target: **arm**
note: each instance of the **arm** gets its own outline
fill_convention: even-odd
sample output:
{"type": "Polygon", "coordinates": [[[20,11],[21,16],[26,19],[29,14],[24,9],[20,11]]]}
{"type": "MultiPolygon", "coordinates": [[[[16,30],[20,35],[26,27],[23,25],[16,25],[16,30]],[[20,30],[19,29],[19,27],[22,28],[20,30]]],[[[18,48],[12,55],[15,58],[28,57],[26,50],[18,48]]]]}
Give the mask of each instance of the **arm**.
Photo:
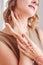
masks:
{"type": "Polygon", "coordinates": [[[15,55],[13,53],[4,43],[0,41],[0,65],[17,65],[18,62],[15,55]]]}
{"type": "MultiPolygon", "coordinates": [[[[20,42],[19,47],[21,46],[22,48],[19,48],[26,55],[30,57],[31,54],[31,58],[34,58],[36,62],[38,63],[38,65],[43,65],[42,61],[43,62],[43,53],[41,53],[41,54],[39,53],[40,52],[40,49],[37,46],[35,47],[34,43],[29,38],[27,43],[25,42],[25,40],[23,40],[23,38],[21,39],[21,37],[20,38],[18,37],[20,42]],[[26,51],[24,51],[24,48],[26,51]],[[23,43],[22,45],[21,43],[23,43]],[[40,54],[38,55],[38,53],[40,54]],[[29,44],[28,44],[29,41],[29,44]],[[30,53],[30,56],[29,53],[30,53]],[[21,41],[23,41],[21,42],[21,41]],[[27,45],[25,46],[25,45],[27,45]],[[27,48],[26,47],[27,46],[27,48]],[[21,39],[21,40],[20,39],[21,39]],[[24,46],[24,47],[23,47],[24,46]],[[39,56],[40,55],[40,56],[39,56]]],[[[12,31],[14,36],[15,36],[15,34],[14,31],[11,28],[12,31]]]]}
{"type": "Polygon", "coordinates": [[[43,65],[43,56],[41,55],[36,58],[36,63],[37,61],[38,65],[43,65]]]}
{"type": "Polygon", "coordinates": [[[25,56],[21,51],[20,54],[20,60],[19,65],[32,65],[33,63],[33,62],[30,58],[25,56]]]}
{"type": "MultiPolygon", "coordinates": [[[[43,65],[43,52],[40,50],[40,48],[37,47],[37,45],[34,44],[34,42],[32,40],[28,39],[29,42],[29,44],[25,42],[25,40],[21,39],[21,41],[20,41],[21,43],[19,43],[19,48],[23,54],[24,53],[26,56],[33,58],[37,62],[38,65],[43,65]],[[22,40],[23,42],[21,42],[22,40]],[[29,52],[29,50],[31,51],[29,52]],[[25,46],[25,45],[27,45],[25,46]],[[30,53],[30,55],[29,54],[30,53]],[[21,43],[22,43],[22,44],[21,43]],[[26,47],[27,46],[27,47],[26,47]],[[31,55],[31,56],[30,56],[31,55]]],[[[19,38],[19,41],[21,37],[19,38]]]]}

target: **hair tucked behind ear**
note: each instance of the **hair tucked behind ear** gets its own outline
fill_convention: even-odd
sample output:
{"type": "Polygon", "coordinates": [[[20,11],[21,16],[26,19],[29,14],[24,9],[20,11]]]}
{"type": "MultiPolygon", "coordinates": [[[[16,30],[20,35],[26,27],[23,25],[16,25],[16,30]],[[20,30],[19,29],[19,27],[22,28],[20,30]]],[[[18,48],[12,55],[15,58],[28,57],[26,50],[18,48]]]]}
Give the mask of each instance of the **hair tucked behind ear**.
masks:
{"type": "Polygon", "coordinates": [[[4,11],[3,16],[3,17],[5,21],[6,24],[6,22],[9,23],[13,28],[14,24],[12,21],[11,14],[11,9],[13,12],[16,6],[16,1],[18,0],[8,0],[8,6],[6,10],[4,11]]]}
{"type": "Polygon", "coordinates": [[[32,17],[28,18],[28,27],[33,28],[35,27],[36,23],[37,23],[39,18],[37,14],[36,14],[32,17]]]}

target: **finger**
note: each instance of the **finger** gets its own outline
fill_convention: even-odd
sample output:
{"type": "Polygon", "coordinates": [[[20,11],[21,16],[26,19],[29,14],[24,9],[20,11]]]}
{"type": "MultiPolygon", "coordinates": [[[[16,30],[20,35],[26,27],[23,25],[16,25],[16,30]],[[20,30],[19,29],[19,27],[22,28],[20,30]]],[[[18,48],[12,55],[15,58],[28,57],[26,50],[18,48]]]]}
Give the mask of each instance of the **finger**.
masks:
{"type": "Polygon", "coordinates": [[[21,45],[23,49],[27,50],[25,49],[27,45],[26,44],[25,40],[22,40],[24,39],[19,36],[21,35],[19,35],[15,32],[14,31],[10,25],[11,24],[6,23],[6,25],[8,28],[9,30],[9,27],[11,31],[13,31],[14,36],[17,40],[18,38],[22,44],[26,45],[24,49],[24,47],[25,46],[21,45]]]}
{"type": "Polygon", "coordinates": [[[13,22],[19,27],[18,21],[15,17],[13,11],[11,11],[11,14],[13,22]]]}
{"type": "Polygon", "coordinates": [[[18,33],[16,32],[15,32],[9,23],[5,23],[6,27],[10,30],[13,35],[14,32],[14,35],[18,33]]]}
{"type": "Polygon", "coordinates": [[[14,21],[18,21],[17,20],[14,15],[13,11],[11,11],[11,14],[13,22],[17,23],[14,21]]]}
{"type": "Polygon", "coordinates": [[[30,37],[25,34],[25,38],[27,39],[28,43],[28,45],[29,43],[31,47],[33,43],[34,45],[34,42],[29,38],[30,37]]]}
{"type": "Polygon", "coordinates": [[[29,37],[29,35],[28,37],[25,33],[25,37],[28,42],[28,47],[29,45],[32,46],[33,42],[29,37]]]}
{"type": "Polygon", "coordinates": [[[35,57],[31,55],[33,54],[28,53],[25,51],[24,50],[24,49],[19,46],[18,49],[19,47],[19,49],[24,55],[32,60],[32,59],[35,57]]]}
{"type": "Polygon", "coordinates": [[[20,46],[25,52],[26,50],[26,46],[22,44],[19,40],[17,40],[18,42],[18,48],[20,46]]]}
{"type": "Polygon", "coordinates": [[[8,29],[9,34],[10,33],[14,32],[13,29],[9,23],[5,23],[5,24],[8,29]]]}
{"type": "Polygon", "coordinates": [[[28,56],[30,53],[31,57],[34,57],[34,55],[30,50],[27,46],[26,48],[26,45],[23,45],[18,39],[18,49],[19,47],[26,52],[23,54],[28,53],[28,56]]]}
{"type": "Polygon", "coordinates": [[[32,46],[29,46],[28,43],[26,43],[25,39],[24,41],[22,37],[15,32],[14,31],[10,25],[11,24],[6,23],[6,24],[9,30],[9,27],[12,32],[13,32],[14,36],[14,38],[15,36],[17,40],[18,38],[20,42],[29,48],[32,53],[34,53],[34,49],[32,49],[32,46]]]}
{"type": "Polygon", "coordinates": [[[9,23],[5,23],[5,25],[9,28],[11,28],[11,25],[9,23]]]}
{"type": "Polygon", "coordinates": [[[22,43],[21,44],[25,45],[33,54],[33,50],[32,46],[29,45],[28,42],[25,41],[22,37],[17,35],[18,40],[22,43]]]}
{"type": "Polygon", "coordinates": [[[18,27],[20,34],[22,32],[19,24],[18,21],[14,16],[13,11],[11,11],[11,14],[13,22],[17,25],[17,29],[18,27]]]}
{"type": "Polygon", "coordinates": [[[29,39],[27,35],[26,37],[28,41],[29,46],[28,44],[30,50],[32,53],[32,54],[34,57],[34,59],[36,55],[35,54],[37,53],[35,47],[37,47],[34,42],[30,39],[29,39]]]}
{"type": "Polygon", "coordinates": [[[21,44],[25,45],[31,52],[32,53],[34,54],[34,50],[32,46],[31,46],[27,43],[26,42],[20,35],[16,35],[17,39],[21,42],[21,44]]]}
{"type": "MultiPolygon", "coordinates": [[[[11,13],[12,19],[17,26],[17,27],[19,30],[20,34],[24,33],[23,32],[22,25],[21,27],[18,21],[15,17],[13,11],[11,11],[11,13]]],[[[19,19],[18,15],[16,13],[17,18],[19,19]]]]}
{"type": "Polygon", "coordinates": [[[15,32],[9,23],[5,23],[6,27],[10,30],[8,32],[13,35],[17,40],[19,36],[20,39],[20,35],[16,32],[15,32]]]}
{"type": "Polygon", "coordinates": [[[26,40],[23,40],[23,39],[18,33],[14,31],[12,27],[11,27],[9,23],[6,23],[6,25],[10,31],[11,31],[13,35],[23,43],[25,44],[26,40]]]}
{"type": "Polygon", "coordinates": [[[25,38],[28,40],[28,44],[30,45],[28,45],[31,50],[34,56],[34,54],[38,52],[35,52],[37,48],[37,47],[33,41],[27,36],[25,34],[25,38]],[[35,48],[36,48],[36,49],[35,50],[35,48]]]}
{"type": "Polygon", "coordinates": [[[26,38],[29,43],[30,41],[29,35],[28,37],[25,33],[25,38],[26,38]]]}
{"type": "Polygon", "coordinates": [[[19,23],[20,20],[20,15],[19,17],[18,12],[15,12],[16,19],[17,19],[19,23]]]}
{"type": "Polygon", "coordinates": [[[30,45],[30,41],[28,45],[28,41],[27,43],[22,37],[19,38],[18,36],[18,40],[28,48],[31,52],[31,54],[32,52],[34,56],[35,51],[32,45],[30,45]]]}
{"type": "Polygon", "coordinates": [[[17,38],[20,42],[26,46],[27,46],[27,41],[26,40],[22,38],[22,35],[21,37],[18,33],[17,38]]]}

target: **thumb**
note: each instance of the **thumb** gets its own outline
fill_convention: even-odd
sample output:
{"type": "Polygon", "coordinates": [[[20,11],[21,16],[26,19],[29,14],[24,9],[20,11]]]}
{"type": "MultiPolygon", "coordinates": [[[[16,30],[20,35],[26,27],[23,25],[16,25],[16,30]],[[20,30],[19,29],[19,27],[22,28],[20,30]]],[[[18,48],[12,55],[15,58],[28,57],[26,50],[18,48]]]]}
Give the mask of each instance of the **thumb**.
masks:
{"type": "Polygon", "coordinates": [[[14,35],[17,35],[17,31],[16,33],[14,30],[9,23],[5,23],[7,28],[8,28],[8,33],[9,31],[12,35],[16,36],[14,35]]]}
{"type": "Polygon", "coordinates": [[[5,23],[5,24],[8,29],[12,29],[11,25],[9,23],[5,23]]]}
{"type": "Polygon", "coordinates": [[[10,33],[14,32],[14,31],[10,24],[9,23],[5,23],[5,24],[8,29],[8,31],[12,32],[10,33]]]}

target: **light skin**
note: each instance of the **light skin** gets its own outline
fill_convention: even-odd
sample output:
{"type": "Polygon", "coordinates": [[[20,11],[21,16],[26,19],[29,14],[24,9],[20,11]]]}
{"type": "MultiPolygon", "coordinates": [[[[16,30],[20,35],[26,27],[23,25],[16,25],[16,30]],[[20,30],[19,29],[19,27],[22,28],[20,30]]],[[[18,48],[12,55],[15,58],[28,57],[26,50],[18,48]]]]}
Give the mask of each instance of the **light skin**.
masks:
{"type": "Polygon", "coordinates": [[[23,14],[25,14],[25,16],[22,16],[25,17],[26,16],[26,19],[27,17],[31,17],[34,16],[37,11],[37,10],[39,3],[38,0],[22,0],[22,1],[21,0],[17,0],[17,6],[21,10],[21,13],[23,11],[23,14]],[[28,6],[31,5],[33,6],[32,8],[28,6]],[[23,5],[21,6],[21,5],[23,5]],[[26,15],[27,15],[27,16],[26,15]]]}
{"type": "Polygon", "coordinates": [[[23,23],[26,20],[30,17],[34,16],[36,13],[38,8],[39,3],[38,0],[23,0],[21,1],[21,0],[17,0],[17,6],[15,10],[16,13],[21,17],[19,18],[20,20],[22,19],[23,23]],[[32,5],[31,7],[28,6],[32,5]],[[22,5],[22,6],[21,6],[22,5]],[[32,6],[33,6],[33,7],[32,6]],[[20,18],[21,18],[21,19],[20,18]]]}
{"type": "MultiPolygon", "coordinates": [[[[34,59],[38,63],[38,65],[43,65],[43,54],[40,49],[35,45],[35,43],[26,35],[26,32],[23,31],[26,30],[27,28],[25,28],[27,26],[27,19],[28,19],[28,17],[31,17],[34,16],[36,13],[37,12],[37,8],[38,8],[38,0],[17,0],[17,5],[16,8],[14,12],[17,18],[17,19],[14,17],[13,11],[11,11],[11,16],[12,16],[13,23],[14,22],[15,26],[17,26],[19,33],[16,33],[16,31],[14,31],[14,29],[11,28],[11,26],[8,23],[6,24],[6,28],[2,31],[5,32],[9,34],[9,32],[18,39],[18,42],[19,42],[18,47],[20,51],[20,62],[19,65],[28,65],[29,64],[29,65],[32,65],[32,60],[31,59],[34,59]],[[34,7],[28,7],[30,5],[34,6],[34,7]],[[22,34],[24,34],[24,37],[22,37],[22,34]],[[37,58],[41,60],[36,60],[37,58]],[[24,27],[23,29],[22,26],[24,27]],[[28,44],[28,42],[30,43],[28,44]],[[23,49],[25,49],[25,51],[23,49]],[[23,5],[21,6],[21,5],[23,5]],[[15,22],[17,22],[15,23],[15,22]],[[17,23],[19,23],[17,24],[17,23]],[[19,26],[21,26],[19,27],[19,26]],[[22,41],[24,41],[22,42],[22,41]],[[23,47],[21,48],[21,47],[23,47]],[[24,48],[22,49],[22,48],[24,48]],[[25,62],[27,62],[25,63],[25,62]],[[34,8],[35,7],[35,8],[34,8]],[[7,32],[6,31],[7,31],[7,32]],[[24,32],[24,33],[23,32],[24,32]],[[32,48],[31,47],[32,47],[32,48]],[[39,52],[39,53],[38,52],[39,52]]],[[[12,63],[10,65],[14,65],[12,63]]],[[[16,59],[13,60],[17,61],[16,59]]],[[[15,63],[15,65],[18,63],[15,63]]],[[[12,56],[14,55],[12,54],[12,56]]],[[[11,53],[11,50],[10,53],[11,53]]],[[[16,28],[15,28],[16,29],[16,28]]],[[[7,56],[7,55],[6,55],[7,56]]],[[[6,59],[5,59],[6,60],[6,59]]],[[[7,64],[6,65],[7,65],[7,64]]]]}

